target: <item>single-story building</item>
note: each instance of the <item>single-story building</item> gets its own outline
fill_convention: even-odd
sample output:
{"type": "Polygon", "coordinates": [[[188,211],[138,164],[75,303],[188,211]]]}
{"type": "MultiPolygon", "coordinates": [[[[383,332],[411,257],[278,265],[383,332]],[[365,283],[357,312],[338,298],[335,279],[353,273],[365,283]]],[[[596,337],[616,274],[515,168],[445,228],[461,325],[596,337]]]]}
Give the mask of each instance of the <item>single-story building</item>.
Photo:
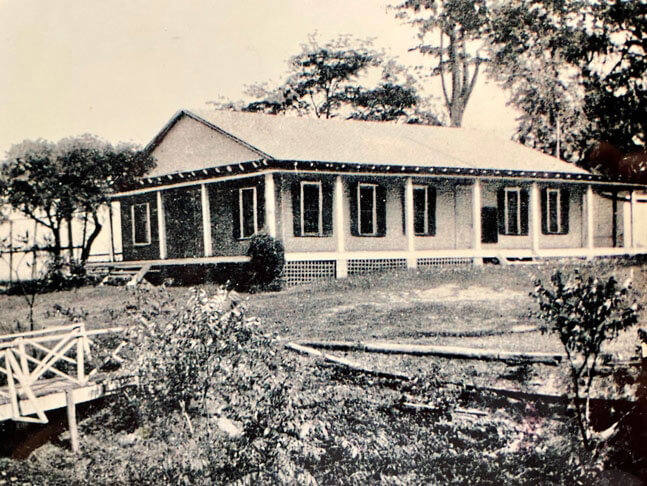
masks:
{"type": "Polygon", "coordinates": [[[287,280],[302,281],[320,277],[342,277],[378,268],[416,268],[442,264],[481,263],[484,258],[519,259],[629,255],[647,252],[636,240],[636,206],[645,186],[612,181],[519,144],[471,129],[288,117],[230,111],[182,110],[174,116],[147,147],[157,161],[157,167],[129,190],[113,196],[120,206],[122,260],[143,265],[171,265],[232,263],[245,261],[250,238],[261,230],[281,240],[285,248],[287,280]]]}

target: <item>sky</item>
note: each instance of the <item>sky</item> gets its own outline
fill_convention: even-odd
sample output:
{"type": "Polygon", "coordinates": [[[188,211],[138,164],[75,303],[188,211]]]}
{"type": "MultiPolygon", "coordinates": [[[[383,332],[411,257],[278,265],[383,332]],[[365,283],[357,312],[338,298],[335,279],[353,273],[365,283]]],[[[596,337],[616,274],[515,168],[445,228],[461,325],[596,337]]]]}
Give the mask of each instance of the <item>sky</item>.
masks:
{"type": "MultiPolygon", "coordinates": [[[[407,50],[417,42],[415,29],[395,17],[393,11],[386,11],[389,0],[0,0],[0,158],[12,144],[28,139],[43,138],[51,140],[90,132],[112,142],[148,143],[177,110],[183,108],[206,107],[205,102],[220,99],[239,100],[243,98],[245,85],[269,81],[278,84],[287,69],[286,59],[298,52],[310,33],[316,32],[321,42],[349,33],[358,38],[374,38],[375,47],[382,48],[405,64],[430,62],[407,50]]],[[[515,112],[506,105],[506,94],[482,75],[465,114],[463,126],[488,130],[507,139],[515,128],[515,112]]]]}

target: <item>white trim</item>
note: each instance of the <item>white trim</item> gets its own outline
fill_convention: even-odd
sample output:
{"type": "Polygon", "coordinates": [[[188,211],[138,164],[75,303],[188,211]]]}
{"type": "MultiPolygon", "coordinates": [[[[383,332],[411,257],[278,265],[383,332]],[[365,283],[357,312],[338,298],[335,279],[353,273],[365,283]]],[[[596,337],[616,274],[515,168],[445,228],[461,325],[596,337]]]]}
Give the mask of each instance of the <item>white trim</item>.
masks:
{"type": "MultiPolygon", "coordinates": [[[[414,186],[412,177],[408,177],[406,180],[405,191],[405,221],[407,240],[407,248],[408,252],[415,252],[415,221],[414,192],[415,188],[421,186],[414,186]]],[[[417,259],[408,256],[407,261],[407,267],[413,269],[417,267],[417,259]]]]}
{"type": "Polygon", "coordinates": [[[540,245],[539,245],[541,229],[541,218],[540,197],[538,185],[535,181],[531,184],[530,199],[530,213],[531,223],[530,227],[531,235],[531,246],[533,253],[537,253],[539,250],[540,245]]]}
{"type": "Polygon", "coordinates": [[[630,226],[631,248],[634,249],[637,247],[636,234],[636,193],[633,189],[630,192],[630,226]]]}
{"type": "Polygon", "coordinates": [[[363,236],[377,236],[377,231],[377,184],[373,183],[365,183],[359,182],[357,188],[357,225],[358,235],[363,236]],[[361,230],[361,224],[362,220],[361,217],[362,213],[361,206],[361,198],[360,196],[362,187],[371,187],[373,190],[373,196],[372,221],[372,233],[363,233],[361,230]]]}
{"type": "MultiPolygon", "coordinates": [[[[474,179],[501,183],[503,181],[517,181],[530,182],[534,181],[542,183],[555,182],[570,184],[605,186],[620,186],[625,188],[632,187],[630,183],[607,181],[591,181],[580,179],[567,179],[563,178],[557,179],[533,177],[527,177],[495,176],[491,175],[477,176],[468,173],[462,174],[445,174],[441,172],[428,172],[426,167],[421,167],[419,172],[415,173],[415,177],[439,179],[474,179]]],[[[190,181],[133,190],[121,192],[113,195],[111,199],[117,199],[128,196],[157,191],[161,188],[165,190],[175,188],[198,185],[202,183],[209,183],[257,177],[269,173],[279,173],[286,174],[294,172],[288,169],[271,169],[252,173],[218,177],[214,177],[197,181],[190,181]]],[[[399,178],[410,176],[412,172],[394,173],[359,172],[343,172],[343,175],[351,177],[390,177],[399,178]]],[[[298,168],[298,173],[302,174],[323,175],[340,175],[340,171],[317,171],[298,168]]],[[[226,171],[226,166],[216,167],[226,171]]],[[[162,175],[153,177],[166,177],[162,175]]],[[[641,191],[645,186],[640,186],[641,191]]]]}
{"type": "Polygon", "coordinates": [[[166,259],[167,257],[166,225],[164,202],[162,191],[158,190],[156,194],[157,209],[158,221],[158,229],[159,249],[160,259],[166,259]]]}
{"type": "Polygon", "coordinates": [[[504,187],[504,234],[512,236],[518,236],[522,234],[521,225],[521,188],[516,186],[514,187],[504,187]],[[509,224],[510,222],[509,217],[508,194],[511,193],[517,193],[517,209],[516,214],[517,232],[511,232],[509,228],[509,224]]]}
{"type": "Polygon", "coordinates": [[[212,255],[213,252],[212,245],[211,214],[209,196],[208,190],[206,184],[201,184],[200,183],[202,216],[203,236],[204,256],[208,257],[212,255]]]}
{"type": "Polygon", "coordinates": [[[275,238],[277,236],[276,223],[276,203],[274,173],[265,173],[264,179],[265,209],[265,226],[267,227],[267,231],[270,236],[275,238]]]}
{"type": "Polygon", "coordinates": [[[586,191],[586,208],[587,212],[586,225],[587,233],[586,246],[588,250],[592,250],[594,247],[594,219],[593,196],[593,190],[591,185],[589,184],[586,191]]]}
{"type": "Polygon", "coordinates": [[[131,215],[132,237],[133,246],[147,246],[151,244],[151,236],[150,213],[150,202],[145,202],[143,203],[135,203],[131,205],[131,215]],[[136,242],[135,207],[137,206],[145,206],[146,210],[146,242],[136,242]]]}
{"type": "Polygon", "coordinates": [[[323,236],[323,200],[322,181],[308,181],[302,180],[300,183],[300,212],[301,236],[323,236]],[[306,232],[305,229],[304,202],[304,186],[307,185],[318,186],[318,219],[317,224],[318,228],[316,232],[306,232]]]}
{"type": "Polygon", "coordinates": [[[546,222],[547,234],[561,234],[563,231],[563,227],[561,215],[562,211],[561,189],[557,188],[546,188],[546,222]],[[557,221],[556,219],[557,226],[554,231],[551,227],[551,201],[550,194],[553,193],[557,193],[556,204],[556,213],[557,221]]]}
{"type": "MultiPolygon", "coordinates": [[[[481,187],[479,179],[474,179],[472,187],[472,210],[473,232],[473,239],[472,246],[474,251],[480,251],[482,243],[482,216],[481,187]]],[[[458,220],[454,223],[458,226],[458,220]]]]}
{"type": "MultiPolygon", "coordinates": [[[[342,178],[339,174],[335,178],[334,192],[333,196],[334,214],[334,222],[333,231],[336,232],[337,248],[337,253],[345,253],[345,237],[344,230],[345,226],[344,217],[344,190],[342,178]]],[[[341,258],[336,258],[336,278],[345,278],[348,276],[347,261],[341,258]]]]}
{"type": "Polygon", "coordinates": [[[240,187],[239,190],[239,225],[240,235],[239,239],[243,240],[248,239],[258,232],[257,202],[257,190],[256,186],[240,187]],[[244,235],[244,228],[243,193],[243,192],[247,190],[253,190],[253,226],[254,232],[250,235],[244,235]]]}

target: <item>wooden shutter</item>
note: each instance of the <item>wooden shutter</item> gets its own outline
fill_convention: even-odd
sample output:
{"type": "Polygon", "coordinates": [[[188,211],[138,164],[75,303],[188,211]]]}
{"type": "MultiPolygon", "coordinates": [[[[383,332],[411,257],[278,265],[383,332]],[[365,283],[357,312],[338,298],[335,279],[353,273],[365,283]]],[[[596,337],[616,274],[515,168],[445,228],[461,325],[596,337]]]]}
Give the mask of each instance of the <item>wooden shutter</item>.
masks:
{"type": "Polygon", "coordinates": [[[520,189],[520,220],[521,218],[520,227],[520,235],[528,235],[529,229],[529,193],[527,189],[520,189]]]}
{"type": "Polygon", "coordinates": [[[562,189],[560,194],[561,204],[560,210],[561,212],[561,220],[562,224],[561,233],[564,234],[568,234],[569,230],[569,217],[570,197],[570,193],[569,189],[562,189]]]}
{"type": "MultiPolygon", "coordinates": [[[[500,188],[497,192],[498,219],[498,224],[499,234],[506,234],[505,221],[505,192],[504,188],[500,188]]],[[[474,222],[474,224],[479,224],[479,222],[474,222]]]]}
{"type": "Polygon", "coordinates": [[[350,226],[352,236],[359,236],[358,225],[358,182],[353,181],[349,185],[349,195],[350,217],[350,226]]]}
{"type": "Polygon", "coordinates": [[[401,204],[402,212],[401,210],[402,218],[402,227],[403,235],[407,235],[406,219],[407,215],[406,214],[406,185],[402,187],[401,196],[401,204]]]}
{"type": "Polygon", "coordinates": [[[233,239],[241,239],[240,226],[240,201],[239,188],[234,186],[231,190],[231,203],[232,215],[233,239]]]}
{"type": "Polygon", "coordinates": [[[301,216],[300,193],[300,182],[296,181],[291,185],[292,201],[293,225],[293,230],[294,236],[302,236],[301,223],[301,216]]]}
{"type": "Polygon", "coordinates": [[[323,227],[322,230],[324,236],[331,236],[333,233],[333,184],[327,181],[323,181],[321,186],[322,194],[322,223],[323,227]]]}
{"type": "Polygon", "coordinates": [[[549,230],[548,199],[548,188],[543,188],[541,191],[541,222],[542,234],[549,234],[549,230]]]}
{"type": "Polygon", "coordinates": [[[436,190],[434,187],[428,186],[428,195],[427,193],[428,201],[427,199],[428,207],[428,223],[427,234],[430,236],[435,236],[436,232],[436,190]]]}
{"type": "Polygon", "coordinates": [[[376,206],[377,228],[377,236],[386,236],[386,188],[379,185],[375,187],[376,193],[376,206]]]}

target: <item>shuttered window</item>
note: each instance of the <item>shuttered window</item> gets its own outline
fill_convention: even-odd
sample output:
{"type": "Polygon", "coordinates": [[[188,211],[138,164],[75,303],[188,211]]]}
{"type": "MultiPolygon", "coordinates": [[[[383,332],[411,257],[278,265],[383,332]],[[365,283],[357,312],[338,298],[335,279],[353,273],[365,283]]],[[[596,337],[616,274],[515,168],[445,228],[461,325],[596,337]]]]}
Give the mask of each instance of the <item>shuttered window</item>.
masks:
{"type": "Polygon", "coordinates": [[[133,245],[149,245],[151,242],[150,208],[149,203],[144,203],[140,204],[134,204],[131,208],[132,227],[133,245]]]}
{"type": "Polygon", "coordinates": [[[240,238],[249,238],[255,234],[258,230],[257,207],[257,187],[247,187],[239,189],[239,216],[240,238]]]}
{"type": "Polygon", "coordinates": [[[301,226],[303,229],[303,235],[310,236],[317,236],[322,234],[323,219],[322,208],[322,187],[320,182],[311,182],[303,181],[301,184],[301,196],[300,200],[301,206],[301,226]]]}
{"type": "Polygon", "coordinates": [[[376,223],[377,217],[376,185],[372,184],[358,184],[358,205],[359,215],[358,222],[360,235],[375,235],[377,231],[376,223]]]}
{"type": "Polygon", "coordinates": [[[350,184],[350,212],[351,234],[354,236],[375,236],[380,237],[386,235],[386,189],[379,184],[366,182],[354,182],[350,184]]]}
{"type": "Polygon", "coordinates": [[[568,189],[552,188],[546,188],[541,192],[542,218],[542,233],[547,234],[567,234],[569,230],[569,210],[570,194],[568,189]]]}
{"type": "Polygon", "coordinates": [[[527,189],[516,187],[508,187],[498,190],[499,230],[500,234],[517,236],[528,235],[528,209],[529,197],[527,189]]]}
{"type": "Polygon", "coordinates": [[[422,236],[431,236],[435,235],[435,221],[436,193],[435,188],[424,185],[415,185],[413,189],[414,228],[415,235],[422,236]]]}

